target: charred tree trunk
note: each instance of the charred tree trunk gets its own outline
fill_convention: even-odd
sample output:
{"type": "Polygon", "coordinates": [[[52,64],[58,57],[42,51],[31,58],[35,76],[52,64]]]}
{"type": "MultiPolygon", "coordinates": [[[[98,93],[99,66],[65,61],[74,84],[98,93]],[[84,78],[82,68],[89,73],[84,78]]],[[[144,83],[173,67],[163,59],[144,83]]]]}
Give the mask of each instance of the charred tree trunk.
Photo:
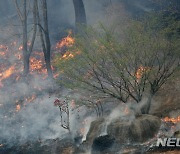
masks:
{"type": "Polygon", "coordinates": [[[23,48],[24,64],[24,75],[26,76],[29,72],[29,60],[30,54],[28,53],[27,42],[28,42],[27,37],[27,4],[26,0],[24,0],[23,3],[23,17],[22,21],[23,29],[23,48]]]}
{"type": "Polygon", "coordinates": [[[151,92],[148,97],[146,102],[145,103],[141,108],[142,109],[140,109],[142,114],[149,114],[150,109],[153,96],[155,95],[151,92]]]}
{"type": "Polygon", "coordinates": [[[53,78],[53,75],[51,67],[51,46],[49,34],[48,21],[47,8],[47,4],[46,0],[42,0],[42,4],[43,16],[43,27],[41,23],[40,15],[39,10],[37,5],[37,9],[38,11],[37,14],[37,24],[39,27],[40,38],[43,52],[44,54],[45,61],[48,74],[49,77],[52,78],[53,78]]]}
{"type": "Polygon", "coordinates": [[[44,31],[46,46],[45,58],[46,66],[48,74],[48,76],[52,78],[53,77],[52,73],[51,64],[51,53],[50,55],[51,51],[51,46],[49,34],[48,21],[47,8],[47,4],[46,0],[44,0],[42,1],[43,5],[43,13],[44,27],[44,31]]]}
{"type": "Polygon", "coordinates": [[[85,24],[86,25],[87,24],[86,15],[85,9],[84,5],[83,0],[73,0],[74,7],[75,11],[75,19],[76,29],[79,24],[82,25],[80,24],[85,24]]]}

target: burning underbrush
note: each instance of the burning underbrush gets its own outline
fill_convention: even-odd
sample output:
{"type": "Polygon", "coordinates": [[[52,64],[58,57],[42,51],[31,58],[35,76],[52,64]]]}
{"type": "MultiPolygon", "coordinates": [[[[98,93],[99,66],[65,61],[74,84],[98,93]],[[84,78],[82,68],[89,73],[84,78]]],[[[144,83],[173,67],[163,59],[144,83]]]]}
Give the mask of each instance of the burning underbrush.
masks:
{"type": "MultiPolygon", "coordinates": [[[[45,65],[43,52],[39,51],[34,51],[30,58],[30,74],[25,80],[22,75],[23,68],[22,59],[23,57],[22,52],[23,48],[19,43],[14,42],[9,45],[0,45],[0,119],[1,123],[0,130],[0,152],[8,152],[8,150],[15,150],[18,152],[23,150],[23,147],[28,147],[32,151],[36,143],[43,152],[44,144],[48,145],[45,149],[54,143],[56,145],[55,150],[64,140],[68,140],[69,148],[79,147],[83,150],[91,145],[88,139],[92,139],[92,145],[99,153],[109,141],[109,140],[113,141],[112,145],[107,148],[126,152],[129,150],[135,151],[137,150],[148,151],[149,149],[155,142],[158,137],[172,137],[179,128],[180,119],[179,115],[171,118],[169,117],[162,118],[162,123],[157,133],[149,140],[140,144],[134,141],[132,145],[128,144],[119,145],[113,133],[109,133],[108,130],[116,128],[116,127],[121,130],[119,126],[113,126],[117,124],[123,125],[122,131],[126,132],[132,122],[136,120],[135,114],[130,110],[128,106],[124,106],[120,110],[115,103],[95,103],[94,108],[89,108],[84,106],[80,106],[71,98],[75,97],[80,100],[81,94],[72,93],[68,90],[63,88],[60,89],[54,81],[47,78],[47,71],[45,65]],[[94,123],[92,121],[96,120],[97,116],[105,119],[96,124],[98,129],[91,128],[94,123]],[[66,108],[62,108],[61,99],[66,102],[66,108]],[[53,103],[56,99],[61,101],[56,101],[56,104],[59,108],[54,107],[53,103]],[[116,119],[121,120],[113,123],[116,119]],[[67,96],[71,96],[68,100],[67,96]],[[99,130],[98,126],[102,126],[99,130]],[[91,138],[93,134],[95,138],[91,138]],[[116,107],[115,111],[111,112],[116,107]],[[87,146],[86,143],[90,144],[87,146]]],[[[59,59],[67,60],[74,57],[76,54],[80,54],[80,52],[72,53],[68,52],[67,47],[73,46],[75,39],[71,37],[71,32],[70,34],[57,43],[53,49],[55,50],[52,56],[59,52],[61,56],[59,59]]],[[[137,83],[141,80],[143,73],[147,72],[150,69],[141,65],[135,73],[137,83]]],[[[58,73],[56,73],[56,68],[52,67],[54,73],[54,77],[58,77],[58,73]]],[[[139,128],[135,123],[133,128],[139,128]]],[[[138,119],[144,120],[143,115],[138,119]]],[[[154,121],[160,121],[156,117],[154,121]]],[[[137,124],[142,123],[137,120],[137,124]]],[[[129,135],[128,132],[123,134],[129,135]]]]}
{"type": "MultiPolygon", "coordinates": [[[[88,113],[86,108],[82,107],[78,108],[74,101],[69,100],[68,102],[70,114],[70,124],[72,129],[70,135],[68,131],[61,127],[61,118],[59,115],[59,111],[53,104],[54,100],[58,97],[64,99],[68,94],[68,90],[62,88],[60,89],[54,81],[54,80],[47,78],[47,71],[45,65],[44,56],[42,51],[33,51],[30,58],[30,71],[29,75],[25,79],[23,75],[23,57],[22,52],[23,48],[22,45],[15,41],[14,42],[7,44],[0,45],[0,120],[1,124],[0,129],[0,152],[8,152],[8,149],[14,147],[21,147],[27,144],[34,143],[42,143],[44,141],[57,139],[57,138],[61,140],[65,137],[70,137],[81,136],[80,139],[88,131],[84,128],[87,120],[81,118],[88,113]],[[80,124],[78,126],[76,122],[80,124]]],[[[61,53],[63,59],[67,53],[65,51],[66,47],[73,44],[74,39],[69,35],[57,43],[56,47],[52,49],[53,50],[52,59],[56,53],[61,53]]],[[[54,78],[58,77],[58,73],[56,73],[56,69],[52,67],[54,74],[54,78]]]]}
{"type": "MultiPolygon", "coordinates": [[[[8,44],[0,44],[0,88],[2,88],[4,84],[4,82],[10,78],[10,80],[13,80],[14,82],[20,80],[23,69],[23,53],[22,55],[23,46],[19,43],[16,41],[13,42],[8,44]]],[[[32,76],[36,76],[37,75],[42,76],[43,79],[47,78],[47,73],[46,66],[44,58],[44,53],[41,51],[33,51],[33,52],[30,57],[30,73],[32,76]]],[[[62,56],[62,58],[73,57],[73,55],[66,51],[67,47],[71,46],[74,44],[75,40],[71,35],[72,35],[70,31],[68,35],[68,36],[64,38],[58,42],[56,44],[53,48],[52,59],[54,58],[57,53],[60,53],[62,56]]],[[[51,67],[54,73],[54,74],[55,79],[58,75],[55,68],[52,65],[51,67]]],[[[28,47],[30,44],[30,42],[28,42],[28,47]]]]}

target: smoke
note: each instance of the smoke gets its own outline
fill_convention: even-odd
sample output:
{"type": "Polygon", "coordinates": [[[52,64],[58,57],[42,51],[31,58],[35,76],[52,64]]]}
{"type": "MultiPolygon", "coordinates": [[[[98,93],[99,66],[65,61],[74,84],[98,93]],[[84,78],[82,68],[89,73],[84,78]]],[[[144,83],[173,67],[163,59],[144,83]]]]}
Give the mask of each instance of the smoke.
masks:
{"type": "MultiPolygon", "coordinates": [[[[37,77],[29,84],[25,83],[26,82],[17,83],[6,89],[6,91],[0,91],[0,124],[1,122],[0,131],[0,143],[6,143],[12,145],[16,143],[22,144],[27,142],[41,140],[54,139],[58,139],[56,138],[62,139],[70,135],[68,130],[61,127],[61,120],[59,108],[54,106],[54,101],[57,97],[63,101],[69,92],[66,90],[60,94],[56,91],[57,94],[49,94],[48,90],[52,89],[55,90],[56,88],[51,81],[43,80],[39,81],[37,77]],[[43,89],[38,96],[38,93],[36,97],[32,102],[26,102],[25,98],[33,93],[31,85],[39,86],[43,89]],[[22,98],[22,103],[17,103],[20,105],[20,109],[17,112],[16,101],[14,100],[22,98]],[[13,95],[12,93],[12,89],[16,89],[13,95]]],[[[88,129],[93,118],[91,115],[91,111],[88,112],[86,107],[82,105],[79,109],[74,109],[71,105],[71,101],[69,101],[70,121],[70,125],[71,137],[75,138],[80,135],[84,137],[86,136],[88,129]],[[84,132],[80,132],[82,128],[84,132]]],[[[67,117],[63,117],[64,120],[67,117]]]]}
{"type": "Polygon", "coordinates": [[[134,114],[133,110],[131,110],[129,106],[125,104],[121,104],[119,105],[113,109],[109,115],[105,118],[105,121],[102,128],[101,133],[99,136],[103,136],[107,135],[107,128],[110,123],[116,120],[120,120],[119,119],[123,121],[128,121],[130,124],[135,118],[135,112],[134,114]]]}
{"type": "MultiPolygon", "coordinates": [[[[61,127],[61,120],[59,114],[59,109],[53,106],[53,102],[57,97],[63,99],[69,92],[65,89],[60,91],[58,86],[54,82],[47,80],[42,80],[42,76],[38,75],[27,78],[28,81],[21,80],[17,82],[10,79],[5,83],[5,87],[0,90],[0,142],[15,143],[23,143],[28,141],[32,141],[62,138],[68,135],[69,132],[61,127]],[[26,97],[36,95],[30,103],[26,102],[26,97]],[[20,105],[21,109],[17,112],[16,105],[20,105]]],[[[117,0],[112,0],[112,4],[110,0],[84,0],[88,24],[93,25],[99,24],[99,22],[109,26],[116,21],[120,28],[124,25],[124,21],[129,17],[127,12],[132,8],[128,5],[117,0]]],[[[48,2],[48,7],[49,25],[52,43],[63,36],[63,32],[67,29],[72,29],[75,25],[75,20],[74,9],[72,0],[53,0],[48,2]]],[[[0,43],[4,43],[8,45],[16,40],[18,46],[22,44],[21,38],[22,36],[22,31],[14,4],[12,0],[1,0],[0,5],[0,10],[1,14],[0,21],[0,43]]],[[[95,119],[92,111],[83,106],[77,109],[79,110],[70,108],[70,128],[72,132],[72,136],[75,137],[80,133],[83,137],[82,141],[86,140],[86,136],[90,127],[91,122],[95,119]],[[83,128],[82,132],[79,132],[81,127],[83,128]]],[[[121,117],[124,120],[134,121],[135,115],[130,109],[130,104],[127,105],[119,106],[106,118],[106,122],[102,130],[102,135],[107,133],[107,127],[111,121],[121,117]]],[[[8,65],[14,64],[18,60],[15,56],[17,48],[12,47],[10,56],[5,60],[8,65]]],[[[149,11],[150,9],[136,1],[131,4],[142,10],[149,11]]],[[[40,42],[36,42],[37,49],[40,42]]],[[[18,63],[22,63],[21,59],[18,63]]],[[[19,70],[22,68],[16,68],[19,70]]],[[[70,97],[76,97],[75,95],[70,97]]]]}

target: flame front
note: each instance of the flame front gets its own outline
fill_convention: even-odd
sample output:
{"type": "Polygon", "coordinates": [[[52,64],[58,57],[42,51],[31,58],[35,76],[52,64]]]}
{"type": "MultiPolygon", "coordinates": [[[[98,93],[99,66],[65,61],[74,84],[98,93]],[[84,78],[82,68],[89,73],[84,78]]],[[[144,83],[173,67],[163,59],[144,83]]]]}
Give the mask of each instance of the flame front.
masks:
{"type": "Polygon", "coordinates": [[[0,73],[0,81],[1,81],[9,77],[14,73],[15,69],[15,68],[16,67],[12,66],[10,67],[6,70],[4,72],[0,73]]]}
{"type": "MultiPolygon", "coordinates": [[[[12,79],[12,81],[16,82],[20,81],[22,72],[23,72],[23,45],[18,43],[18,41],[14,41],[8,44],[0,44],[0,88],[5,88],[7,84],[8,83],[6,79],[12,79]]],[[[37,75],[35,74],[41,75],[42,79],[45,79],[47,76],[47,71],[45,62],[44,57],[44,53],[41,51],[33,51],[29,60],[29,66],[30,70],[29,71],[32,76],[37,75]]],[[[75,39],[71,36],[72,32],[69,32],[68,36],[64,38],[56,44],[56,51],[61,50],[61,48],[66,47],[72,46],[75,42],[75,39]]],[[[34,101],[36,97],[36,95],[31,95],[30,93],[30,96],[25,96],[24,99],[25,104],[34,101]]],[[[67,51],[61,58],[66,59],[73,58],[74,56],[73,54],[67,51]]],[[[15,111],[18,112],[21,110],[21,105],[18,104],[23,102],[17,100],[16,103],[15,111]]],[[[40,87],[36,87],[35,85],[33,86],[35,90],[41,91],[43,89],[40,87]]],[[[57,78],[59,74],[60,73],[55,72],[55,73],[54,77],[57,78]]],[[[57,70],[53,66],[52,68],[53,72],[57,70]]],[[[27,46],[31,46],[31,42],[28,42],[27,46]]],[[[56,52],[55,52],[53,53],[52,54],[52,58],[53,58],[56,52]]],[[[73,103],[72,102],[72,107],[75,107],[73,103]]],[[[62,49],[65,51],[66,48],[62,49]]]]}
{"type": "Polygon", "coordinates": [[[56,44],[56,49],[59,49],[66,46],[67,47],[71,46],[75,43],[75,39],[70,35],[72,35],[72,31],[69,31],[69,32],[68,36],[64,38],[56,44]]]}
{"type": "Polygon", "coordinates": [[[162,121],[166,122],[170,122],[176,124],[180,122],[180,116],[179,116],[175,118],[164,117],[166,118],[162,119],[162,121]]]}

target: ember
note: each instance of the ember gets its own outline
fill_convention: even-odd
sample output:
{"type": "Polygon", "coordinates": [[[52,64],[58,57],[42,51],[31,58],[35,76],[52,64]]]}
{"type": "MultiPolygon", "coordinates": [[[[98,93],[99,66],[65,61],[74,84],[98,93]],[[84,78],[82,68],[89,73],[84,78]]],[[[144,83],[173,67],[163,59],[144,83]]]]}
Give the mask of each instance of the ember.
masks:
{"type": "Polygon", "coordinates": [[[16,104],[16,112],[19,112],[21,108],[22,107],[18,104],[17,106],[16,104]]]}
{"type": "Polygon", "coordinates": [[[6,70],[4,72],[0,73],[0,81],[1,81],[9,77],[14,73],[15,69],[15,68],[16,67],[12,66],[10,67],[6,70]]]}
{"type": "Polygon", "coordinates": [[[148,71],[149,70],[151,69],[147,67],[143,67],[142,64],[137,70],[135,75],[137,80],[139,81],[142,77],[144,73],[148,71]]]}

